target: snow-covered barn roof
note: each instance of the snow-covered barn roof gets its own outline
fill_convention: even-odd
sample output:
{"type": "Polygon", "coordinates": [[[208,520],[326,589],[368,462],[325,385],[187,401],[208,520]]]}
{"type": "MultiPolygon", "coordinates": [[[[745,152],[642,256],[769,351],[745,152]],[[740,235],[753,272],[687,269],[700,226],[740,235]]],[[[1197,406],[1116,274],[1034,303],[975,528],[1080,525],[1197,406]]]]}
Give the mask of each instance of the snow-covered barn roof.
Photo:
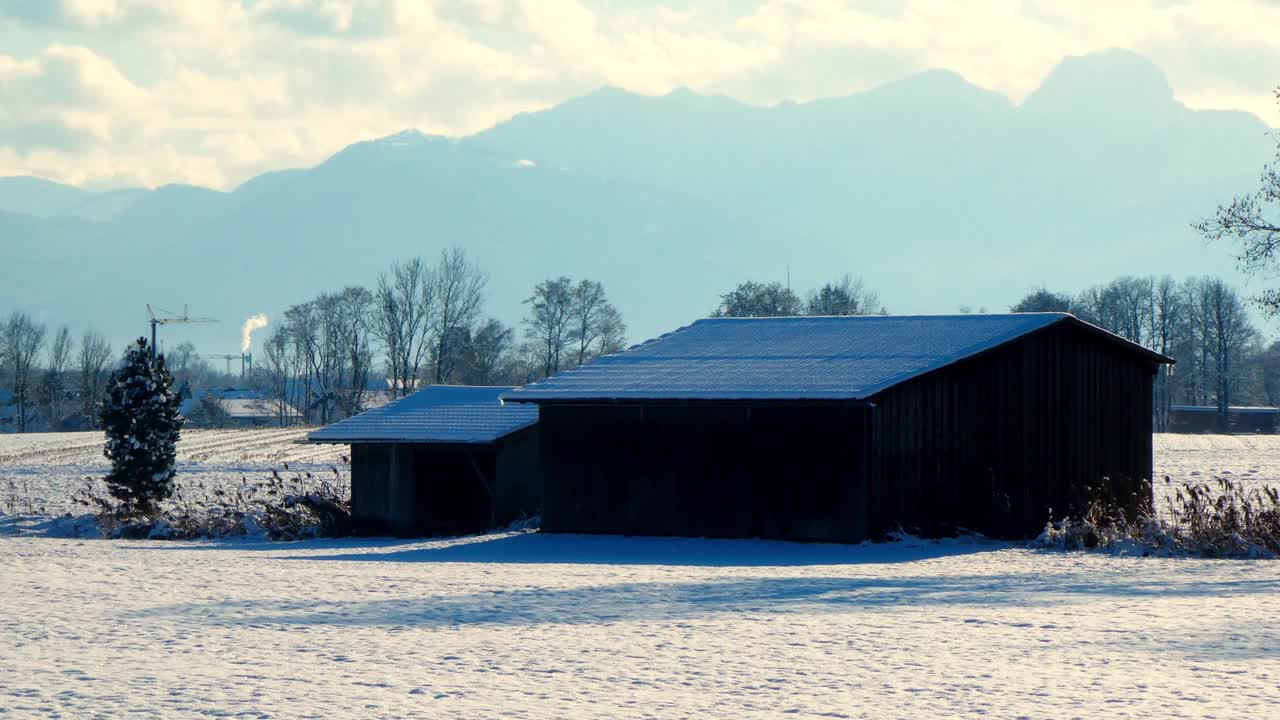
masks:
{"type": "Polygon", "coordinates": [[[307,438],[312,442],[327,443],[397,442],[454,444],[488,444],[535,424],[538,419],[537,407],[525,405],[502,405],[500,395],[512,387],[483,386],[453,386],[433,385],[397,400],[310,433],[307,438]]]}
{"type": "Polygon", "coordinates": [[[708,318],[618,353],[504,394],[505,401],[542,402],[589,400],[862,400],[895,385],[1053,325],[1068,322],[1084,327],[1156,362],[1173,361],[1065,313],[1026,313],[1018,314],[753,318],[708,318]]]}

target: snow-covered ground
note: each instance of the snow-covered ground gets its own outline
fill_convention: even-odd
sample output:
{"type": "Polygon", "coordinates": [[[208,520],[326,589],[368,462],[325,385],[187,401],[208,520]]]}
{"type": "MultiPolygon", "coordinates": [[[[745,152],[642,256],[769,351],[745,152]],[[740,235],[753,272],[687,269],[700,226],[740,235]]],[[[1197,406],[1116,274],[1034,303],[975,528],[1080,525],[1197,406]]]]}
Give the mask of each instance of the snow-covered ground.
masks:
{"type": "MultiPolygon", "coordinates": [[[[301,543],[189,543],[0,537],[0,717],[544,718],[654,717],[1072,718],[1280,718],[1280,562],[1187,560],[1044,552],[970,540],[856,546],[514,534],[446,541],[316,541],[301,543]]],[[[1163,438],[1157,438],[1157,467],[1178,479],[1227,473],[1269,480],[1280,476],[1280,445],[1269,438],[1163,438]]],[[[201,471],[234,474],[280,458],[210,449],[201,471]]],[[[0,479],[17,467],[56,467],[55,460],[13,459],[15,442],[0,444],[0,479]]],[[[316,450],[281,439],[283,452],[316,450]]],[[[246,438],[225,447],[250,447],[246,438]]]]}
{"type": "Polygon", "coordinates": [[[265,545],[0,539],[0,716],[25,717],[519,718],[1013,717],[1262,718],[1280,716],[1280,562],[1146,559],[1031,551],[956,542],[847,547],[778,543],[581,537],[528,534],[442,542],[317,542],[265,545]]]}
{"type": "MultiPolygon", "coordinates": [[[[0,435],[0,513],[51,516],[69,512],[77,514],[87,511],[73,502],[76,493],[89,484],[98,495],[106,496],[106,486],[100,481],[110,467],[102,452],[103,435],[92,432],[0,435]]],[[[305,440],[307,429],[276,429],[246,430],[186,430],[178,446],[177,481],[179,488],[210,490],[239,483],[243,477],[251,481],[264,479],[274,471],[331,475],[335,466],[345,472],[343,457],[349,453],[348,446],[307,444],[305,440]]]]}
{"type": "MultiPolygon", "coordinates": [[[[101,433],[51,433],[22,435],[0,434],[0,512],[45,515],[84,512],[73,501],[74,494],[89,482],[99,494],[106,494],[101,479],[109,467],[102,453],[101,433]]],[[[343,458],[349,454],[347,446],[306,444],[304,429],[260,429],[256,430],[190,430],[183,433],[178,455],[178,486],[226,487],[243,479],[262,479],[274,469],[328,475],[334,467],[346,470],[343,458]]],[[[1217,476],[1249,483],[1265,483],[1280,487],[1280,436],[1156,435],[1154,439],[1157,501],[1181,481],[1207,481],[1217,476]],[[1173,482],[1162,481],[1168,475],[1173,482]]]]}
{"type": "Polygon", "coordinates": [[[1154,447],[1156,486],[1158,493],[1164,476],[1169,476],[1173,483],[1209,481],[1217,477],[1227,478],[1248,486],[1268,485],[1280,488],[1280,436],[1248,435],[1241,436],[1158,434],[1154,436],[1154,447]]]}

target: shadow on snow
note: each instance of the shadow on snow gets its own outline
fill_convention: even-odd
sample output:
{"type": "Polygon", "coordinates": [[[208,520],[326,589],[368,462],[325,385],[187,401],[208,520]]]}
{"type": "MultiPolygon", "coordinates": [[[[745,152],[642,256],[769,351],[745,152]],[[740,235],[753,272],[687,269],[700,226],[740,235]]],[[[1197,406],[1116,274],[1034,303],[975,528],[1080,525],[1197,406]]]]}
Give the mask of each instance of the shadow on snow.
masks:
{"type": "Polygon", "coordinates": [[[1002,608],[1067,606],[1104,597],[1142,602],[1153,597],[1238,596],[1280,592],[1280,579],[1184,582],[1155,581],[1136,578],[1089,583],[1087,572],[1003,575],[917,575],[897,577],[784,577],[724,578],[699,581],[651,581],[550,588],[515,584],[499,589],[461,593],[435,593],[419,597],[365,600],[237,600],[173,605],[145,611],[140,616],[198,618],[217,625],[309,625],[414,627],[574,625],[629,621],[680,621],[731,614],[765,620],[785,614],[822,615],[888,609],[930,608],[944,614],[949,607],[964,615],[955,621],[978,624],[1011,624],[997,619],[1002,608]]]}
{"type": "Polygon", "coordinates": [[[984,541],[952,540],[943,541],[911,540],[890,543],[853,545],[824,543],[800,543],[784,541],[556,534],[523,532],[477,536],[446,541],[426,542],[388,552],[357,552],[329,555],[285,556],[301,560],[431,563],[647,565],[721,567],[779,567],[870,564],[907,562],[1005,549],[1008,545],[984,541]]]}

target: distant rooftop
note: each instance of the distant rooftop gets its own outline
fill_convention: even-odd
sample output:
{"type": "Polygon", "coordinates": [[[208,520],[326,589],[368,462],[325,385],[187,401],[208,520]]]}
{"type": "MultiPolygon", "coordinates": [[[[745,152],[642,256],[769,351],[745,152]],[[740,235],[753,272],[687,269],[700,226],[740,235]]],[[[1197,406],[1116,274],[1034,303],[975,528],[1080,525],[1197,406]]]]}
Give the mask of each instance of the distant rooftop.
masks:
{"type": "MultiPolygon", "coordinates": [[[[1267,406],[1231,406],[1227,409],[1230,413],[1243,414],[1280,414],[1280,408],[1267,406]]],[[[1215,406],[1172,405],[1168,407],[1170,411],[1189,413],[1203,413],[1207,414],[1219,412],[1219,408],[1215,406]]]]}
{"type": "Polygon", "coordinates": [[[514,389],[508,386],[454,386],[432,385],[407,396],[313,432],[307,436],[311,442],[326,443],[404,442],[413,443],[464,444],[488,444],[535,424],[538,419],[537,407],[525,405],[503,405],[499,399],[500,394],[514,389]]]}
{"type": "Polygon", "coordinates": [[[520,402],[552,402],[564,400],[628,400],[865,399],[892,386],[1063,321],[1080,325],[1155,363],[1172,361],[1065,313],[911,316],[871,316],[702,319],[668,334],[547,379],[503,394],[505,400],[520,402]]]}

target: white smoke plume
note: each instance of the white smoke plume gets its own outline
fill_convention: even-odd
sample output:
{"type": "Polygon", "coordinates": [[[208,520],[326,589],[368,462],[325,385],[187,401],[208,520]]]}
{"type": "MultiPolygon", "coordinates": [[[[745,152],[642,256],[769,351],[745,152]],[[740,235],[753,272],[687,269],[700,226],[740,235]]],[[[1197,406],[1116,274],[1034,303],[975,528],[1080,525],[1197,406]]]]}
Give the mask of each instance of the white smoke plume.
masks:
{"type": "Polygon", "coordinates": [[[268,325],[268,316],[261,312],[246,319],[243,324],[241,330],[242,336],[241,349],[242,353],[247,353],[251,346],[252,334],[255,330],[263,328],[268,325]]]}

